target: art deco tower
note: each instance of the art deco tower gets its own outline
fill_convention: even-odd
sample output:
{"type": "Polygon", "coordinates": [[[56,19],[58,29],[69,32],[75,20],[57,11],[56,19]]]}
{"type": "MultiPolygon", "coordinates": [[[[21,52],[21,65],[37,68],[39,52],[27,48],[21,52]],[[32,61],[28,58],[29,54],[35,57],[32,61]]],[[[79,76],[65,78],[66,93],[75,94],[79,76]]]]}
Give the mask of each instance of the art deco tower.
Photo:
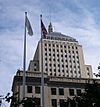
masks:
{"type": "Polygon", "coordinates": [[[29,69],[29,70],[33,72],[37,70],[39,70],[41,73],[41,69],[42,63],[41,65],[41,60],[43,60],[43,69],[44,73],[47,73],[49,77],[50,76],[65,77],[70,78],[68,77],[75,78],[92,78],[92,70],[90,65],[85,65],[84,61],[83,52],[82,46],[79,44],[77,40],[72,37],[68,36],[65,35],[57,32],[53,32],[52,26],[51,22],[48,29],[49,35],[48,33],[47,37],[42,39],[42,55],[41,52],[41,39],[38,43],[38,45],[33,59],[30,64],[29,69]]]}

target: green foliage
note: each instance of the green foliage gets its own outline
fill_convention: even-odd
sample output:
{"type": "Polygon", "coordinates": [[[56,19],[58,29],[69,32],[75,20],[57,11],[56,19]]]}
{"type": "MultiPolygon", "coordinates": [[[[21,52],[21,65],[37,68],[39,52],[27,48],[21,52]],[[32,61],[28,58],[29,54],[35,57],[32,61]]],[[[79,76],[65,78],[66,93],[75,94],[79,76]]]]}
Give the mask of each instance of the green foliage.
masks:
{"type": "Polygon", "coordinates": [[[81,94],[81,96],[80,97],[76,97],[74,98],[77,103],[78,101],[78,107],[100,107],[100,84],[99,84],[94,81],[95,82],[86,84],[85,92],[81,94]]]}

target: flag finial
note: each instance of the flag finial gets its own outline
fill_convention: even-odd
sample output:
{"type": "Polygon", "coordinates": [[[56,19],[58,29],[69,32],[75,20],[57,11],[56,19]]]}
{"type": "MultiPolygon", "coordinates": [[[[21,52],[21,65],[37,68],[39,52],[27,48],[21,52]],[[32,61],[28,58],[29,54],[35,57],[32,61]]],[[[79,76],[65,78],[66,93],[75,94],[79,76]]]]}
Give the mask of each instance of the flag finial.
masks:
{"type": "Polygon", "coordinates": [[[41,20],[42,18],[42,13],[40,16],[41,20]]]}

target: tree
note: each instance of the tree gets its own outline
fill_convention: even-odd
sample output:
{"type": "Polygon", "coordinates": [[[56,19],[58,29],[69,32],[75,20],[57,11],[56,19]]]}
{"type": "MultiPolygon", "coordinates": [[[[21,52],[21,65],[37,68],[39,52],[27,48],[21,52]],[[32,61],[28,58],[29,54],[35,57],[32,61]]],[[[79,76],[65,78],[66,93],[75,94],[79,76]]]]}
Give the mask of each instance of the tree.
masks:
{"type": "MultiPolygon", "coordinates": [[[[100,107],[100,84],[98,84],[98,83],[94,81],[93,84],[89,83],[86,84],[85,91],[86,92],[82,93],[80,97],[77,97],[77,96],[72,99],[71,102],[73,99],[76,104],[77,102],[77,106],[80,107],[100,107]]],[[[74,107],[76,107],[75,105],[74,107]]]]}

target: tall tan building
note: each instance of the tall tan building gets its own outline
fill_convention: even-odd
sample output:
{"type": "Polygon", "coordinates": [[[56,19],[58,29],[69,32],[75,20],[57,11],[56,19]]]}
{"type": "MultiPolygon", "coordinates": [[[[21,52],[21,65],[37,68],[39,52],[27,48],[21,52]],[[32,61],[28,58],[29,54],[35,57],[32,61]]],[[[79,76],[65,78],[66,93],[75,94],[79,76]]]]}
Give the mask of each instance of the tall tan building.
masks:
{"type": "MultiPolygon", "coordinates": [[[[83,51],[82,47],[75,38],[70,37],[57,32],[53,32],[52,30],[52,26],[50,23],[49,29],[49,33],[46,38],[42,38],[38,43],[35,54],[33,60],[31,60],[27,71],[26,74],[26,81],[25,96],[28,97],[36,97],[38,100],[38,102],[41,106],[41,72],[43,68],[44,76],[44,102],[45,100],[44,106],[47,107],[62,107],[61,103],[67,99],[68,97],[72,97],[76,95],[79,96],[82,91],[84,91],[84,84],[88,82],[89,79],[92,83],[93,79],[94,81],[93,77],[91,65],[85,65],[84,60],[83,51]]],[[[13,96],[17,91],[19,95],[15,95],[17,101],[23,100],[22,99],[22,89],[23,91],[22,81],[23,71],[20,70],[19,69],[14,77],[12,88],[13,96]]],[[[11,104],[11,107],[13,107],[13,101],[11,104]]],[[[23,106],[21,105],[19,105],[19,107],[23,106]]]]}

